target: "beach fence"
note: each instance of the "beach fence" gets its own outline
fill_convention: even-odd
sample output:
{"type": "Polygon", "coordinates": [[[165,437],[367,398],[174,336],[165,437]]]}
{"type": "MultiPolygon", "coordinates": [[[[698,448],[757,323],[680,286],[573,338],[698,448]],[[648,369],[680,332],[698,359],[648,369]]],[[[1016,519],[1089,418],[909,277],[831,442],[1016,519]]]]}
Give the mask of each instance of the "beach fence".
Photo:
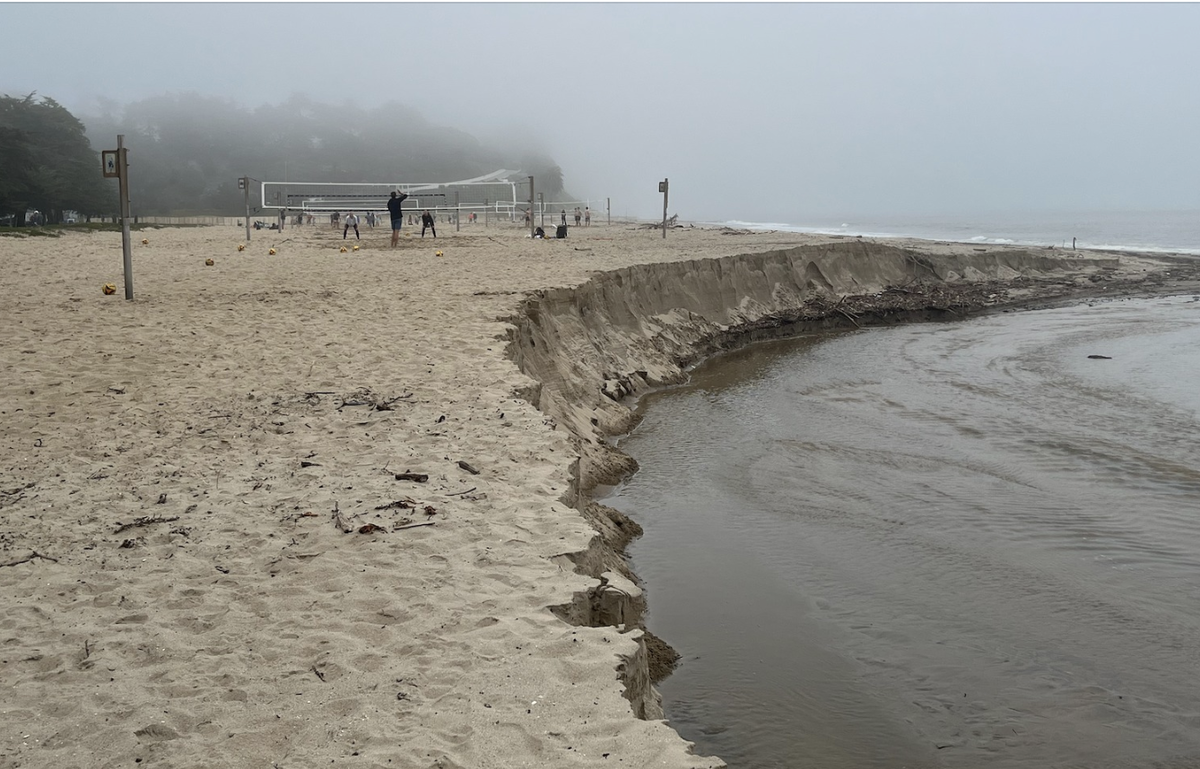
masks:
{"type": "Polygon", "coordinates": [[[138,224],[187,225],[244,226],[245,217],[211,216],[187,216],[183,217],[161,216],[136,216],[138,224]]]}

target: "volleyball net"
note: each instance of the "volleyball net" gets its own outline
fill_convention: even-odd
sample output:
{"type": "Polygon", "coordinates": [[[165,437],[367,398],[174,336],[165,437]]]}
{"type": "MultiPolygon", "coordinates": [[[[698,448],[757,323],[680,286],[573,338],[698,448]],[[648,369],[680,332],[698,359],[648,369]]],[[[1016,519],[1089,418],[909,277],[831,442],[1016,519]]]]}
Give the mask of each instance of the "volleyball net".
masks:
{"type": "Polygon", "coordinates": [[[304,212],[385,211],[392,192],[403,192],[409,196],[401,203],[404,210],[420,210],[481,209],[512,210],[527,202],[529,187],[528,178],[515,171],[501,170],[481,177],[453,182],[414,183],[410,182],[376,183],[312,182],[294,181],[261,181],[261,208],[293,212],[304,212]]]}
{"type": "MultiPolygon", "coordinates": [[[[260,182],[260,210],[272,210],[292,214],[328,214],[336,212],[385,212],[392,192],[403,192],[409,196],[402,202],[402,211],[414,213],[428,210],[437,213],[486,214],[497,219],[524,223],[526,212],[530,210],[529,178],[521,172],[502,169],[484,176],[453,182],[412,183],[266,181],[260,182]]],[[[587,210],[592,200],[546,200],[544,195],[537,193],[531,213],[541,222],[560,222],[563,212],[572,224],[575,209],[587,210]]],[[[599,217],[601,212],[592,210],[593,217],[599,217]]]]}

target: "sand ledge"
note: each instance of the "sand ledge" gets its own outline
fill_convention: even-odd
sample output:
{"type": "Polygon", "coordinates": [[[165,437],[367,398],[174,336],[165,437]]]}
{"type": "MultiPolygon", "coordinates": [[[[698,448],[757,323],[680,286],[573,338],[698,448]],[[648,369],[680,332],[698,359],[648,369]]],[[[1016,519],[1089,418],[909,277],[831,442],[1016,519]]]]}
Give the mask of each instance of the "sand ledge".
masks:
{"type": "MultiPolygon", "coordinates": [[[[630,431],[638,419],[628,403],[647,391],[683,382],[688,367],[713,354],[759,340],[779,338],[816,330],[956,318],[1060,298],[1129,291],[1160,284],[1161,274],[1121,274],[1121,260],[1111,255],[1061,256],[1016,248],[983,253],[963,249],[939,252],[866,241],[818,244],[721,258],[633,266],[595,276],[578,287],[542,291],[524,301],[511,333],[508,354],[539,385],[524,394],[576,437],[582,459],[572,469],[573,486],[562,500],[578,509],[599,534],[586,551],[571,556],[580,572],[599,579],[599,584],[576,602],[593,610],[562,615],[577,624],[640,626],[646,604],[640,591],[615,591],[607,584],[616,572],[636,582],[622,555],[634,525],[624,515],[593,500],[589,492],[600,484],[612,484],[636,470],[636,462],[605,439],[630,431]],[[598,612],[599,596],[624,595],[628,604],[622,611],[598,612]]],[[[643,688],[669,671],[636,668],[648,658],[643,654],[625,668],[626,694],[640,717],[657,717],[657,695],[643,688]]]]}

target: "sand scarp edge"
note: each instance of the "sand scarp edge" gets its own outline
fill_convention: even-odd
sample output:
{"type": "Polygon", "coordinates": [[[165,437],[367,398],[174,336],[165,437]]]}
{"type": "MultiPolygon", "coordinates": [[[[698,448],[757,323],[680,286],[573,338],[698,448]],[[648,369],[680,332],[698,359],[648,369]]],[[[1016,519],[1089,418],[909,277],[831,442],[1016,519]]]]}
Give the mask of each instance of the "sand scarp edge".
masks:
{"type": "Polygon", "coordinates": [[[618,671],[636,716],[662,719],[660,699],[652,685],[671,671],[678,656],[672,648],[643,629],[645,598],[625,558],[625,547],[642,532],[636,521],[590,498],[596,486],[617,483],[637,470],[637,462],[605,440],[632,430],[639,418],[626,404],[631,397],[685,381],[689,367],[711,355],[759,341],[827,330],[844,330],[876,325],[954,319],[1084,291],[1117,269],[1118,259],[1050,257],[1032,252],[934,254],[866,241],[803,246],[779,251],[670,263],[636,265],[596,275],[579,286],[540,290],[527,296],[509,322],[507,355],[535,383],[519,393],[570,434],[580,456],[571,466],[571,486],[561,501],[579,512],[597,533],[585,551],[565,555],[577,572],[597,579],[597,584],[553,612],[567,623],[596,627],[608,625],[639,634],[637,654],[623,662],[618,671]]]}

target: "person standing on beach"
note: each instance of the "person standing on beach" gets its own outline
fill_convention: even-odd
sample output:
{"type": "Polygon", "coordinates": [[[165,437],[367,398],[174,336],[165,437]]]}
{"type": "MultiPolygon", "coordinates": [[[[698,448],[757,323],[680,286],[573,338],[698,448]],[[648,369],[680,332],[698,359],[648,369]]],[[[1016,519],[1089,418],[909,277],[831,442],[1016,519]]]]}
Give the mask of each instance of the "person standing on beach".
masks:
{"type": "Polygon", "coordinates": [[[425,232],[427,228],[432,231],[432,236],[436,239],[435,218],[426,210],[422,215],[421,219],[422,227],[422,231],[421,235],[423,239],[425,232]]]}
{"type": "Polygon", "coordinates": [[[575,224],[578,228],[581,222],[582,213],[578,206],[576,206],[574,212],[574,216],[575,224]]]}
{"type": "Polygon", "coordinates": [[[390,215],[392,233],[391,244],[392,248],[397,246],[403,222],[402,201],[409,196],[404,192],[391,191],[390,198],[387,203],[387,207],[390,215]]]}
{"type": "Polygon", "coordinates": [[[566,225],[567,223],[567,219],[565,209],[562,209],[561,214],[561,225],[566,225]]]}
{"type": "Polygon", "coordinates": [[[352,226],[356,234],[356,239],[361,239],[358,226],[359,222],[359,217],[353,212],[348,212],[344,220],[344,228],[343,239],[347,239],[348,231],[352,226]]]}
{"type": "Polygon", "coordinates": [[[585,207],[584,214],[584,226],[586,227],[590,226],[590,222],[591,216],[590,211],[590,207],[585,207]]]}

